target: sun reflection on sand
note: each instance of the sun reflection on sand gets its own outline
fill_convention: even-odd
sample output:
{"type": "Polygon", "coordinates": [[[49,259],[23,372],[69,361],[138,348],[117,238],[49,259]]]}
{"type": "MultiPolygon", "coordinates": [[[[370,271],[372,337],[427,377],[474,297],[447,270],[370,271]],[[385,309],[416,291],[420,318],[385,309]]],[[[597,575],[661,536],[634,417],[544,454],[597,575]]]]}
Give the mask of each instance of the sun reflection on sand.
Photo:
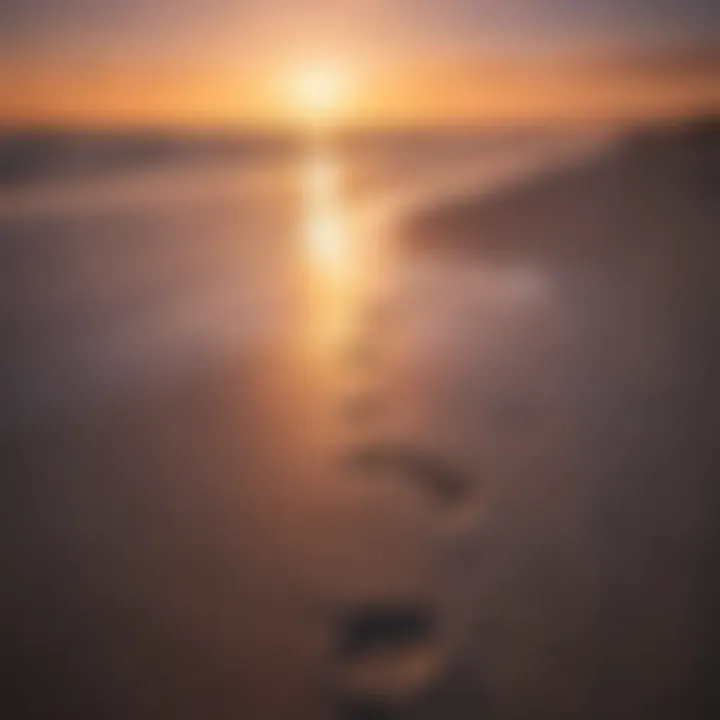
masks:
{"type": "Polygon", "coordinates": [[[344,191],[344,178],[341,160],[330,144],[318,141],[310,147],[301,164],[300,175],[302,206],[300,237],[306,304],[306,341],[314,354],[326,355],[341,345],[352,323],[361,282],[361,264],[350,216],[350,211],[344,191]]]}
{"type": "Polygon", "coordinates": [[[349,242],[346,212],[342,202],[341,171],[337,158],[327,149],[318,149],[311,153],[305,160],[303,171],[303,187],[305,198],[305,239],[308,256],[315,269],[338,273],[349,260],[349,242]]]}

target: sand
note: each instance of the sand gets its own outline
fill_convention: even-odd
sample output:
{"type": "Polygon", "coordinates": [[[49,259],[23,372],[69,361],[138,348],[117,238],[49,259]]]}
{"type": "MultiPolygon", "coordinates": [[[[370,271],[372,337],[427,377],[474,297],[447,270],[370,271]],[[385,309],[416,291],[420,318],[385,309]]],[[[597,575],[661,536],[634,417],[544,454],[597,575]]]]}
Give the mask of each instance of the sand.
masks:
{"type": "MultiPolygon", "coordinates": [[[[2,621],[12,689],[7,718],[322,720],[326,718],[503,719],[707,718],[716,650],[716,462],[714,423],[715,281],[720,144],[714,133],[684,130],[639,135],[592,160],[539,175],[492,193],[427,207],[395,229],[393,256],[381,296],[292,284],[282,332],[249,345],[226,329],[224,351],[179,373],[166,372],[141,343],[136,355],[154,381],[67,405],[59,402],[3,423],[3,565],[6,576],[2,621]]],[[[53,393],[70,376],[36,348],[55,348],[47,326],[29,338],[20,333],[31,312],[9,310],[15,346],[27,348],[53,393]]],[[[117,231],[117,263],[131,250],[150,265],[153,227],[137,218],[117,231]]],[[[229,230],[225,240],[207,239],[215,260],[203,283],[237,260],[229,230]]],[[[137,285],[128,317],[156,326],[143,312],[150,289],[137,285]]],[[[15,225],[7,257],[23,270],[23,225],[15,225]]],[[[173,327],[191,307],[170,304],[156,325],[173,327]]],[[[56,331],[94,332],[107,316],[97,312],[90,324],[56,331]]],[[[215,224],[226,209],[220,204],[207,215],[215,224]]],[[[186,264],[191,269],[197,252],[188,245],[186,264]]]]}

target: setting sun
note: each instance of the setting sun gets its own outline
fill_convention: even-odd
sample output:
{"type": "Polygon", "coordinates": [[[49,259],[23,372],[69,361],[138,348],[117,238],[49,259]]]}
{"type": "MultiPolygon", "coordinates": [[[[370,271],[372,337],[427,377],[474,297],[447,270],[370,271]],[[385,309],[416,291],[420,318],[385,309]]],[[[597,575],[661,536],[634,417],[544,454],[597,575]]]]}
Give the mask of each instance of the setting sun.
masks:
{"type": "Polygon", "coordinates": [[[337,118],[347,99],[349,81],[347,74],[338,67],[327,65],[314,65],[306,68],[297,73],[292,80],[291,90],[294,102],[304,119],[313,123],[324,123],[337,118]]]}

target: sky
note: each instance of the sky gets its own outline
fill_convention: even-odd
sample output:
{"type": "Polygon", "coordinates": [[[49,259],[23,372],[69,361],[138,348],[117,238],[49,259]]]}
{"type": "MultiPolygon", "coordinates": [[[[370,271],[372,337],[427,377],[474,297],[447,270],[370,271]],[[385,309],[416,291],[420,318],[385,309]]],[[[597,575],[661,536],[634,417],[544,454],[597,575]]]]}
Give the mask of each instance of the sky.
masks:
{"type": "Polygon", "coordinates": [[[208,122],[291,123],[298,113],[288,88],[304,68],[323,66],[347,77],[343,114],[345,122],[415,123],[621,117],[674,114],[720,105],[720,2],[709,0],[214,0],[0,0],[0,122],[208,122]]]}

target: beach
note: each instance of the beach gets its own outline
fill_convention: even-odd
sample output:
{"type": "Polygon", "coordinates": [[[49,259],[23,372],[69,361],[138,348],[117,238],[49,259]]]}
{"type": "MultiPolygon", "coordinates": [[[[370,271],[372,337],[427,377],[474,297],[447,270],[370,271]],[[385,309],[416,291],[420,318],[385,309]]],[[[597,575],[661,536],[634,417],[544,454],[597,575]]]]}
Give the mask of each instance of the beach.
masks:
{"type": "Polygon", "coordinates": [[[630,134],[415,137],[297,147],[281,143],[264,154],[192,153],[180,163],[55,182],[51,176],[5,187],[0,202],[6,379],[0,429],[4,469],[2,529],[7,592],[1,619],[12,672],[9,718],[321,720],[325,718],[501,719],[701,718],[710,706],[717,561],[713,370],[719,144],[717,132],[671,128],[630,134]]]}

